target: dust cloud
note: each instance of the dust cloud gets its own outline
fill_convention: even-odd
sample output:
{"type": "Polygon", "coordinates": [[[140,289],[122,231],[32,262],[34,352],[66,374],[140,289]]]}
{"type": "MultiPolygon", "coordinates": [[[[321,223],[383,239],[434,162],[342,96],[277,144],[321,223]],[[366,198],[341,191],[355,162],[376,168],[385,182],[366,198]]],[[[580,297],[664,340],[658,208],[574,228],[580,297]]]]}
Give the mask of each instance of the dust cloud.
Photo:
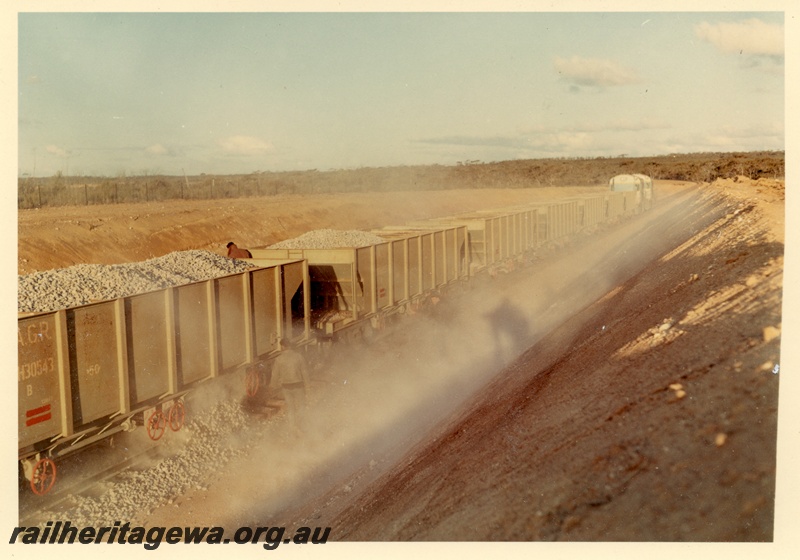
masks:
{"type": "Polygon", "coordinates": [[[446,293],[423,313],[403,317],[388,331],[365,343],[331,348],[311,377],[314,381],[301,435],[289,435],[279,420],[264,430],[261,442],[241,441],[251,447],[246,465],[237,466],[236,475],[226,478],[224,500],[215,513],[231,526],[286,522],[286,515],[316,515],[320,512],[303,511],[303,506],[333,490],[350,495],[395,465],[413,446],[430,442],[489,381],[547,333],[636,274],[644,266],[675,246],[677,238],[688,233],[678,227],[695,200],[688,192],[644,215],[610,228],[604,235],[584,235],[572,248],[551,250],[549,255],[512,274],[495,279],[481,278],[467,291],[446,293]]]}

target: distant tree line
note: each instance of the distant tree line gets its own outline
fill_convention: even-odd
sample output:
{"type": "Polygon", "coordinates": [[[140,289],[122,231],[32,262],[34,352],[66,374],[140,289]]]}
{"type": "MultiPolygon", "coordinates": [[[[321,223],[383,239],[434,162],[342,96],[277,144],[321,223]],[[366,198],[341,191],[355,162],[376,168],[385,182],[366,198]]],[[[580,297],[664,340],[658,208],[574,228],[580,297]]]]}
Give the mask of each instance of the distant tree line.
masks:
{"type": "Polygon", "coordinates": [[[604,184],[614,175],[625,173],[642,173],[657,179],[709,182],[719,178],[747,177],[751,179],[785,177],[785,156],[783,151],[763,152],[674,154],[652,157],[561,158],[519,160],[487,163],[471,160],[452,166],[435,165],[390,167],[324,171],[262,172],[240,175],[72,177],[58,173],[51,177],[21,177],[18,181],[18,209],[51,206],[109,204],[171,200],[216,199],[273,196],[283,194],[303,194],[353,192],[372,192],[482,188],[529,188],[547,186],[587,186],[604,184]]]}

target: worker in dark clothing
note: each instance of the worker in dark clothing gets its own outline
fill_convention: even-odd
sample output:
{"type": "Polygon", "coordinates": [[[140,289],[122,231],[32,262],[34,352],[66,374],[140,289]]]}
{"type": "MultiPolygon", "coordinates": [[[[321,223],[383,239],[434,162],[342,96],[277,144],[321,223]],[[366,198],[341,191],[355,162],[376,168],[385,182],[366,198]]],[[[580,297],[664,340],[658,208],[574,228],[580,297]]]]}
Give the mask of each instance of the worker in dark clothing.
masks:
{"type": "Polygon", "coordinates": [[[303,422],[302,416],[306,403],[306,396],[310,382],[308,364],[303,354],[295,348],[291,341],[284,339],[281,343],[283,349],[275,360],[272,370],[271,384],[282,392],[285,402],[287,419],[291,427],[297,431],[301,431],[303,422]]]}
{"type": "Polygon", "coordinates": [[[245,249],[239,249],[235,243],[231,241],[227,245],[228,253],[227,251],[227,256],[231,258],[241,259],[246,258],[253,258],[249,250],[245,249]]]}

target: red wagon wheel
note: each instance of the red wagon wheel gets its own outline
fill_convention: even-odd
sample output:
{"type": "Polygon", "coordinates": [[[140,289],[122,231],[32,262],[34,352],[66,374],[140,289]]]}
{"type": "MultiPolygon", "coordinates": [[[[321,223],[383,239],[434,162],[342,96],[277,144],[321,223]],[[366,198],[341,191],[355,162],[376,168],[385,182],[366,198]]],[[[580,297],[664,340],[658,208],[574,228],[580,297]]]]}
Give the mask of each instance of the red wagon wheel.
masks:
{"type": "Polygon", "coordinates": [[[42,458],[35,464],[30,483],[33,492],[38,495],[44,495],[51,489],[55,482],[56,478],[56,466],[54,461],[49,458],[42,458]]]}
{"type": "Polygon", "coordinates": [[[186,411],[184,403],[182,399],[179,399],[170,407],[168,415],[168,422],[169,426],[172,431],[177,431],[181,429],[184,423],[186,411]]]}
{"type": "Polygon", "coordinates": [[[157,410],[152,413],[147,421],[147,432],[149,437],[154,441],[160,439],[166,431],[167,419],[161,410],[157,410]]]}
{"type": "Polygon", "coordinates": [[[259,372],[257,367],[251,367],[247,369],[245,380],[246,390],[247,397],[251,397],[255,396],[258,390],[260,382],[259,377],[260,377],[259,372]]]}

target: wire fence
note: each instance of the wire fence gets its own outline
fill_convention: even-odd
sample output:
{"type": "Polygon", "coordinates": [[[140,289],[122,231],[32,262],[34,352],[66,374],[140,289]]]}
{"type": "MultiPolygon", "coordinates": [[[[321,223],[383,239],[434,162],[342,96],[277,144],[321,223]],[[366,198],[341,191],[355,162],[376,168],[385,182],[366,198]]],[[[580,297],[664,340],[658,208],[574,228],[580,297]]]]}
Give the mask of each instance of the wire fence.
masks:
{"type": "Polygon", "coordinates": [[[71,205],[96,205],[174,200],[226,199],[271,196],[282,194],[305,194],[418,190],[487,187],[506,187],[519,188],[531,185],[529,177],[486,177],[473,173],[463,174],[454,173],[453,168],[435,167],[369,168],[321,172],[313,171],[255,174],[249,175],[180,177],[176,176],[100,178],[63,177],[58,175],[48,178],[21,178],[18,184],[18,209],[25,209],[71,205]]]}
{"type": "Polygon", "coordinates": [[[72,205],[95,205],[173,200],[190,200],[255,197],[297,192],[296,187],[290,183],[273,181],[248,177],[197,179],[192,180],[177,177],[151,178],[127,178],[96,181],[83,181],[79,178],[29,179],[20,180],[18,187],[18,208],[23,209],[72,205]]]}

